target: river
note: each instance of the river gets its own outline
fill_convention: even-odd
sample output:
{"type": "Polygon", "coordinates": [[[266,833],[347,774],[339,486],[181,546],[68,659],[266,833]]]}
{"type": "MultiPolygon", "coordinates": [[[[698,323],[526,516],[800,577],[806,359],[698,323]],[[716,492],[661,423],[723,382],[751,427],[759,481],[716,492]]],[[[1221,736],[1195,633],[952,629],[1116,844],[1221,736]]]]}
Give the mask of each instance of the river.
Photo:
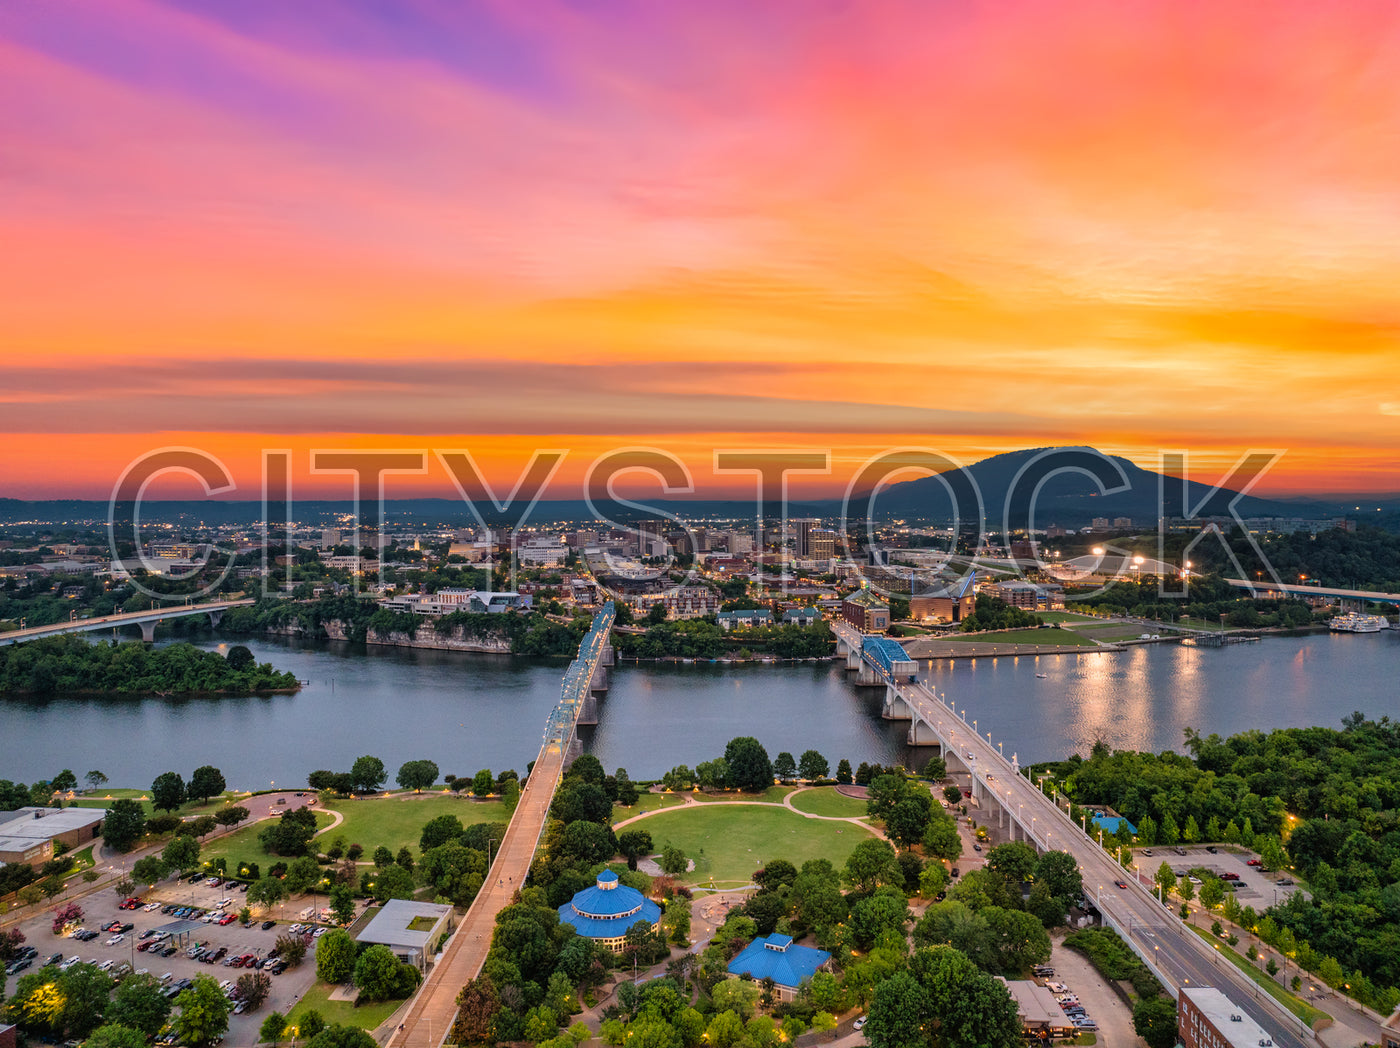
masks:
{"type": "MultiPolygon", "coordinates": [[[[432,758],[444,772],[468,777],[480,768],[523,770],[538,751],[547,713],[557,699],[565,661],[279,640],[246,641],[257,657],[310,682],[296,695],[210,699],[56,697],[45,701],[0,700],[0,778],[32,782],[69,767],[80,776],[99,768],[116,784],[144,785],[165,769],[188,774],[203,763],[220,767],[233,788],[252,789],[303,781],[316,768],[347,769],[360,754],[377,754],[393,772],[406,759],[432,758]]],[[[1400,718],[1400,636],[1322,634],[1273,638],[1215,649],[1146,644],[1126,651],[921,663],[921,675],[1024,763],[1086,752],[1098,737],[1119,748],[1180,750],[1185,726],[1226,735],[1253,728],[1318,725],[1335,727],[1352,710],[1400,718]]],[[[584,744],[610,771],[622,765],[634,778],[655,777],[677,764],[693,765],[721,753],[730,736],[755,735],[772,753],[816,748],[831,761],[912,762],[918,757],[905,746],[906,724],[880,720],[877,691],[855,688],[839,664],[825,662],[772,665],[624,664],[615,669],[596,727],[581,729],[584,744]]],[[[198,642],[216,648],[235,642],[215,639],[198,642]]]]}

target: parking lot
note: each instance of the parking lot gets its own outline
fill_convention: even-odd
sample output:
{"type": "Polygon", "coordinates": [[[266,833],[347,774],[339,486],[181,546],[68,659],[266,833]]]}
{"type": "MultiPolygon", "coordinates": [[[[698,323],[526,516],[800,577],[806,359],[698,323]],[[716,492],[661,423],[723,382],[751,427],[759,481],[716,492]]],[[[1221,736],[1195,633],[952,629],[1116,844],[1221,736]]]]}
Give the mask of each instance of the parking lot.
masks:
{"type": "Polygon", "coordinates": [[[1064,947],[1060,938],[1056,937],[1052,942],[1051,965],[1057,973],[1054,980],[1038,979],[1041,983],[1053,981],[1064,985],[1076,994],[1099,1028],[1096,1032],[1098,1045],[1108,1048],[1130,1048],[1144,1044],[1133,1029],[1130,1009],[1082,954],[1064,947]]]}
{"type": "Polygon", "coordinates": [[[1259,912],[1273,905],[1285,903],[1298,888],[1298,884],[1282,884],[1278,882],[1296,880],[1285,871],[1265,873],[1260,868],[1248,865],[1248,860],[1258,858],[1254,853],[1241,850],[1233,852],[1219,846],[1213,855],[1202,845],[1180,846],[1181,855],[1176,848],[1161,846],[1138,851],[1138,870],[1150,879],[1162,861],[1167,861],[1176,875],[1181,876],[1191,869],[1200,867],[1219,875],[1227,872],[1236,874],[1235,895],[1241,905],[1249,905],[1259,912]]]}
{"type": "MultiPolygon", "coordinates": [[[[280,919],[267,929],[261,919],[244,926],[235,919],[245,900],[238,887],[212,886],[204,878],[197,882],[169,879],[141,896],[142,904],[134,909],[121,908],[122,900],[108,890],[79,900],[85,914],[81,926],[88,934],[83,940],[52,934],[51,917],[46,913],[21,925],[27,943],[38,951],[32,963],[36,968],[45,964],[54,953],[62,953],[62,963],[90,962],[115,974],[125,965],[135,972],[144,970],[172,986],[201,974],[221,983],[233,983],[273,950],[277,937],[290,931],[293,923],[280,919]],[[219,958],[210,964],[189,955],[196,947],[219,958]],[[223,913],[230,920],[203,919],[210,914],[223,913]],[[102,930],[116,921],[131,928],[102,930]],[[236,968],[229,961],[247,957],[250,961],[236,968]],[[160,948],[139,948],[159,940],[160,948]],[[183,910],[194,910],[197,914],[180,915],[183,910]]],[[[275,968],[263,967],[272,977],[270,996],[258,1009],[230,1016],[226,1045],[254,1045],[262,1019],[273,1009],[286,1014],[315,981],[314,937],[301,965],[273,975],[275,968]]]]}

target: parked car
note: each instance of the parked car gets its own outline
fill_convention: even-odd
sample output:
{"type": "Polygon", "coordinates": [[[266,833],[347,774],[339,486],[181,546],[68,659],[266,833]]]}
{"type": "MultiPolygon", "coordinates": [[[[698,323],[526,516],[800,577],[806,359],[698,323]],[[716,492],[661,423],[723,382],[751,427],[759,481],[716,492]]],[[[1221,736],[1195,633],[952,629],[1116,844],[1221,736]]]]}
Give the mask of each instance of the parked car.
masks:
{"type": "Polygon", "coordinates": [[[862,1029],[866,1025],[867,1017],[863,1014],[856,1018],[853,1024],[853,1028],[858,1031],[862,1029]]]}
{"type": "Polygon", "coordinates": [[[264,931],[270,929],[276,926],[276,921],[271,919],[263,921],[261,927],[264,931]]]}
{"type": "Polygon", "coordinates": [[[1262,863],[1260,859],[1253,858],[1248,860],[1247,861],[1247,865],[1253,867],[1261,867],[1262,863]]]}

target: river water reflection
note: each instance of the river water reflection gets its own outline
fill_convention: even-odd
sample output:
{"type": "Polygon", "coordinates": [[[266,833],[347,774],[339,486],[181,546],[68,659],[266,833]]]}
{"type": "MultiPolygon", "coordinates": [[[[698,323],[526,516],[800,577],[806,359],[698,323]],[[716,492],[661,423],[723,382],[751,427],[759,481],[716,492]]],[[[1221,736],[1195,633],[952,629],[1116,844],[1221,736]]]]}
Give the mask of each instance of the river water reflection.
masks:
{"type": "MultiPolygon", "coordinates": [[[[231,786],[261,789],[276,781],[301,782],[315,768],[346,769],[362,753],[378,754],[392,771],[407,759],[432,758],[446,774],[469,775],[482,767],[523,769],[537,753],[547,713],[557,699],[565,661],[273,640],[246,642],[257,657],[310,682],[295,696],[185,700],[58,697],[44,702],[0,700],[0,777],[31,782],[67,767],[79,774],[101,768],[115,784],[145,785],[164,769],[188,773],[206,762],[222,768],[231,786]]],[[[1086,751],[1099,737],[1116,747],[1181,750],[1184,727],[1227,734],[1254,728],[1337,724],[1352,710],[1400,718],[1400,635],[1323,635],[1269,639],[1217,649],[1151,645],[1120,652],[921,663],[920,674],[1024,763],[1086,751]]],[[[610,770],[623,765],[633,777],[655,777],[675,764],[694,764],[719,754],[733,735],[756,735],[771,752],[817,749],[831,760],[910,762],[919,758],[905,746],[907,725],[880,719],[878,691],[855,688],[839,664],[824,662],[773,665],[625,664],[616,669],[596,727],[582,730],[585,745],[610,770]]]]}

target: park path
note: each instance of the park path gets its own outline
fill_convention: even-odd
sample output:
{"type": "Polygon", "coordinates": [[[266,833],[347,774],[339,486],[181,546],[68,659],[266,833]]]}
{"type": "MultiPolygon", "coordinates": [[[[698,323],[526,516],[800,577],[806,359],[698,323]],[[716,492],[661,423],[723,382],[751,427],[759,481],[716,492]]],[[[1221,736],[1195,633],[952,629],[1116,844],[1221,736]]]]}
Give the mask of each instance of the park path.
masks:
{"type": "Polygon", "coordinates": [[[826,821],[850,823],[877,837],[880,833],[860,816],[825,816],[805,811],[794,806],[791,802],[794,797],[809,790],[826,787],[804,787],[795,790],[785,796],[781,802],[749,800],[719,801],[698,801],[689,795],[683,795],[681,804],[659,808],[632,816],[613,825],[615,831],[638,821],[658,815],[688,807],[754,806],[783,808],[805,818],[826,821]]]}

